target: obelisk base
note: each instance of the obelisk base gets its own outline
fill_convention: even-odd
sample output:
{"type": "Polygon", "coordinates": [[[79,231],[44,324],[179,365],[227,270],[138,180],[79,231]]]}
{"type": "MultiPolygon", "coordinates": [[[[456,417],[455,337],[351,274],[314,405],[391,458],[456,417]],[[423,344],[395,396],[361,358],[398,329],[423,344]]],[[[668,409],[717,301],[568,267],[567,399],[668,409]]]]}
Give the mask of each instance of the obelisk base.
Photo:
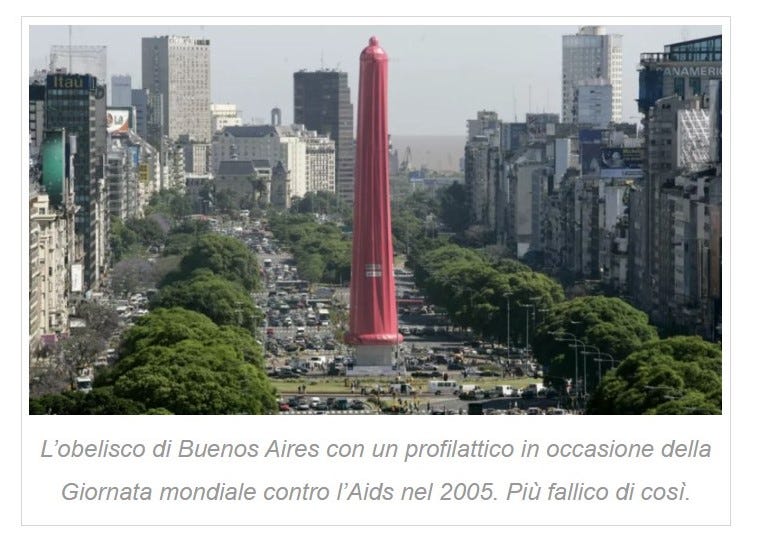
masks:
{"type": "Polygon", "coordinates": [[[402,375],[404,370],[399,368],[396,364],[396,346],[387,345],[357,345],[355,349],[355,361],[353,367],[348,368],[346,374],[349,376],[393,376],[402,375]]]}

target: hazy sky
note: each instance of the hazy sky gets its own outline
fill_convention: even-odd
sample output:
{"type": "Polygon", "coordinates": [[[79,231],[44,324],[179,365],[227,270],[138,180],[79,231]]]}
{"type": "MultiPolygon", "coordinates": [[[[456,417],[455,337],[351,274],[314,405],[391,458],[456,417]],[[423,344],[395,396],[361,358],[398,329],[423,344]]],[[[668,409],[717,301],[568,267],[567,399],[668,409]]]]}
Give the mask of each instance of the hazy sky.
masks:
{"type": "MultiPolygon", "coordinates": [[[[561,78],[561,36],[577,32],[577,26],[301,26],[99,26],[72,25],[72,45],[106,45],[108,74],[131,74],[136,89],[141,81],[141,37],[174,34],[211,39],[212,100],[216,103],[237,103],[245,123],[266,123],[272,107],[281,107],[285,124],[293,121],[292,73],[301,69],[336,68],[348,72],[354,110],[357,102],[358,57],[371,35],[376,35],[389,57],[389,129],[393,135],[464,135],[466,120],[482,109],[496,110],[504,121],[522,120],[526,112],[560,112],[561,78]]],[[[605,26],[608,34],[623,34],[623,120],[636,123],[637,70],[640,52],[662,52],[664,44],[722,33],[720,26],[605,26]]],[[[51,45],[69,43],[67,26],[31,26],[29,30],[29,69],[46,68],[51,45]]]]}

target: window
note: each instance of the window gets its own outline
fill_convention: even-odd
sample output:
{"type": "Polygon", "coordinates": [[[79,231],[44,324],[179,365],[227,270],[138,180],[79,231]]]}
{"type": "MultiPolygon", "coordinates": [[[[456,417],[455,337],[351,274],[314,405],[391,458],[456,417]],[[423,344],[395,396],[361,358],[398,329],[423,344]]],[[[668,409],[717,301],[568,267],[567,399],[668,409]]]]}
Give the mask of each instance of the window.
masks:
{"type": "Polygon", "coordinates": [[[674,79],[674,93],[682,98],[685,98],[685,78],[679,77],[674,79]]]}
{"type": "Polygon", "coordinates": [[[692,96],[701,96],[701,79],[698,77],[691,77],[689,80],[689,86],[692,96]]]}

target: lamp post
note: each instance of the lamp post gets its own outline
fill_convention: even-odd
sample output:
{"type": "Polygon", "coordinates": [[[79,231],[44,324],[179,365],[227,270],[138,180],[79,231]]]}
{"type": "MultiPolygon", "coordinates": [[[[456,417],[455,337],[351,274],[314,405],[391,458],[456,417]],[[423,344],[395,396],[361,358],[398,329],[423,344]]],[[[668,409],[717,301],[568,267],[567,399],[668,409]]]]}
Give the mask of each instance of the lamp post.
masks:
{"type": "Polygon", "coordinates": [[[524,355],[525,361],[525,370],[528,374],[529,360],[529,308],[533,309],[535,305],[531,304],[518,303],[519,306],[526,309],[526,328],[525,351],[524,355]]]}
{"type": "MultiPolygon", "coordinates": [[[[612,355],[607,353],[599,352],[600,356],[605,356],[609,359],[611,364],[611,368],[609,369],[614,369],[615,363],[615,361],[612,355]]],[[[600,357],[594,359],[598,362],[599,374],[599,383],[602,378],[601,364],[604,359],[600,357]]]]}
{"type": "MultiPolygon", "coordinates": [[[[555,340],[559,342],[574,342],[573,347],[575,351],[575,376],[574,380],[575,390],[575,410],[578,405],[579,386],[578,367],[578,344],[585,345],[582,341],[576,338],[576,336],[570,333],[559,331],[555,332],[548,332],[555,337],[555,340]]],[[[570,348],[573,345],[569,344],[570,348]]]]}
{"type": "Polygon", "coordinates": [[[507,351],[506,349],[507,356],[506,373],[510,373],[510,295],[508,294],[503,295],[506,299],[506,327],[507,331],[506,336],[506,341],[507,351]]]}
{"type": "Polygon", "coordinates": [[[595,346],[587,344],[583,344],[582,354],[584,358],[584,377],[585,397],[588,396],[587,374],[586,363],[586,356],[594,354],[600,354],[599,349],[595,346]],[[593,349],[595,352],[588,351],[587,348],[593,349]]]}

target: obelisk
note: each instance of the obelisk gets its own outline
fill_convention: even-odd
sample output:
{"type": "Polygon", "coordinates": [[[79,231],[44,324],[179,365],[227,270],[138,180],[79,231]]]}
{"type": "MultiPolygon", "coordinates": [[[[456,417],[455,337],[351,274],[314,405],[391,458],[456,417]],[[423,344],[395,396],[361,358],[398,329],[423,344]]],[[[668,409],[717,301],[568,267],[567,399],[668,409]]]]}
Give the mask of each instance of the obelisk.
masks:
{"type": "Polygon", "coordinates": [[[353,246],[350,298],[350,326],[344,341],[355,346],[355,363],[347,375],[392,375],[400,373],[395,364],[395,348],[403,339],[398,330],[393,260],[388,166],[387,85],[388,58],[375,36],[360,55],[360,73],[354,191],[353,246]]]}

